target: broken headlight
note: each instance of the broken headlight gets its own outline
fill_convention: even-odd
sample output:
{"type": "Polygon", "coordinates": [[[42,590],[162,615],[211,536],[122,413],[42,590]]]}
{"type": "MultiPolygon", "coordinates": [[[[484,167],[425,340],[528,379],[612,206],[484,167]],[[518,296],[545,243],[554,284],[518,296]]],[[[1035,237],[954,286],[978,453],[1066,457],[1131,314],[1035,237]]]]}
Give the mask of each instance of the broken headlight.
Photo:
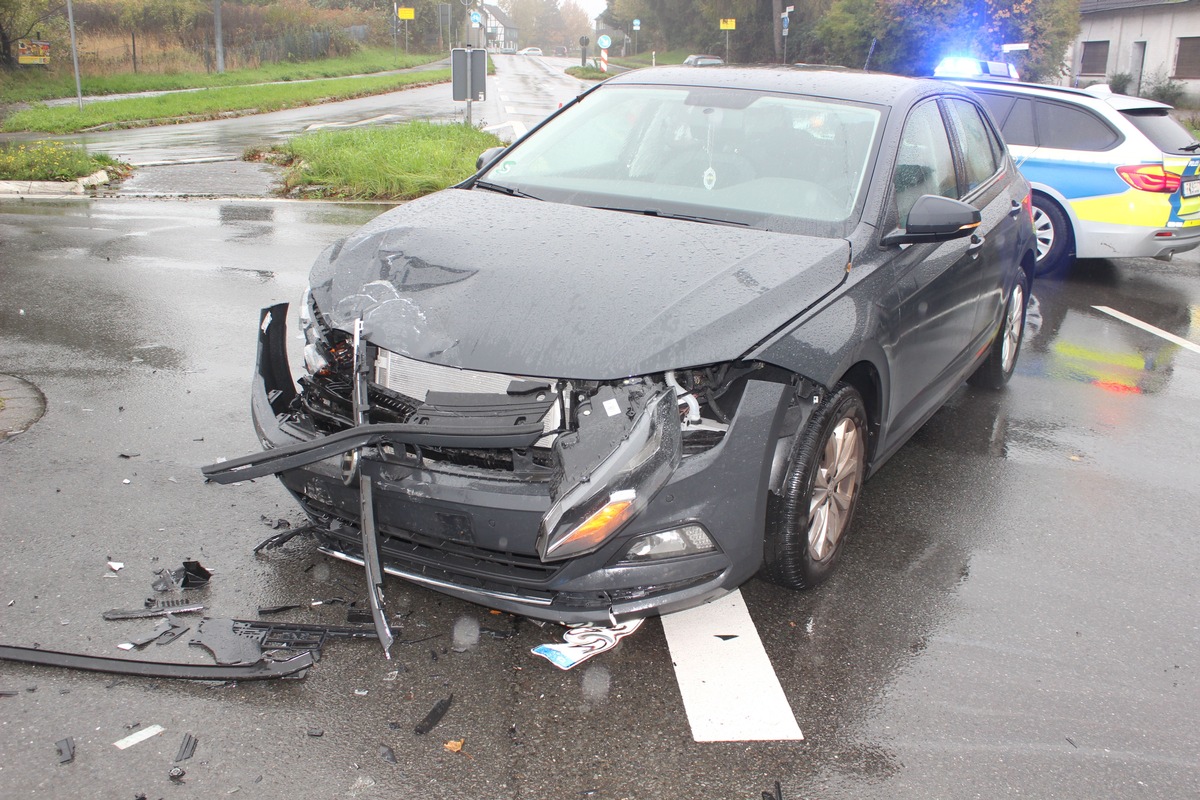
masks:
{"type": "Polygon", "coordinates": [[[560,495],[543,518],[538,539],[538,551],[542,561],[554,561],[595,551],[643,509],[669,478],[680,460],[680,428],[677,402],[673,391],[667,390],[655,395],[636,418],[623,441],[593,470],[560,495]]]}

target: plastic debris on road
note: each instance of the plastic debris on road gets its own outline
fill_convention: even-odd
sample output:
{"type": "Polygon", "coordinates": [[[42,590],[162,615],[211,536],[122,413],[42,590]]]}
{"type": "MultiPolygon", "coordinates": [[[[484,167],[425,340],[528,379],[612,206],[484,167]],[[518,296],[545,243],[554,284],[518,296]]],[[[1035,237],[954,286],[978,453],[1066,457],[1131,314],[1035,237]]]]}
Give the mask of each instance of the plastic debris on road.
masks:
{"type": "Polygon", "coordinates": [[[611,627],[605,627],[581,625],[569,628],[563,635],[564,643],[549,643],[532,648],[531,652],[546,659],[561,669],[568,670],[600,653],[605,652],[615,647],[619,640],[635,632],[643,623],[644,619],[637,619],[611,627]]]}

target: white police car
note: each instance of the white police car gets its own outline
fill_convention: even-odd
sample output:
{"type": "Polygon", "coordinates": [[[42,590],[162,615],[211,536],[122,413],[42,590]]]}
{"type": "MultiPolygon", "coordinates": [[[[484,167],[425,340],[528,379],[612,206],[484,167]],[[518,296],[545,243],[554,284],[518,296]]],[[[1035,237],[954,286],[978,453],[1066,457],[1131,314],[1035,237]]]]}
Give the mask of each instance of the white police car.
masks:
{"type": "Polygon", "coordinates": [[[1034,219],[1038,240],[1038,273],[1045,273],[1066,266],[1074,258],[1169,257],[1200,245],[1200,142],[1170,115],[1171,106],[1149,100],[1115,94],[1106,86],[1093,86],[1083,90],[1002,80],[954,80],[979,95],[1000,127],[1015,161],[1034,189],[1034,219]]]}

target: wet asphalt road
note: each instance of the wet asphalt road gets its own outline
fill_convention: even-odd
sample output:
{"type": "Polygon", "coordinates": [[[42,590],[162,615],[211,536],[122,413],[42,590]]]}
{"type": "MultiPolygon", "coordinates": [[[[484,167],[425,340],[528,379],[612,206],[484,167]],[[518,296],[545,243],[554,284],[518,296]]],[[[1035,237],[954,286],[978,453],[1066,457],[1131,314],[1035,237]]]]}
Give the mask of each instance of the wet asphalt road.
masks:
{"type": "MultiPolygon", "coordinates": [[[[1109,305],[1200,344],[1200,260],[1189,254],[1172,263],[1095,261],[1034,287],[1041,315],[1009,388],[998,395],[964,389],[868,485],[842,571],[816,593],[795,594],[755,581],[743,588],[747,603],[806,738],[794,743],[694,744],[658,621],[573,673],[563,673],[528,653],[548,632],[389,579],[393,609],[403,614],[403,640],[436,639],[398,646],[390,664],[371,642],[333,644],[306,681],[220,686],[111,677],[0,664],[0,709],[0,797],[216,796],[237,790],[254,797],[754,798],[780,780],[787,798],[1189,797],[1200,792],[1196,533],[1199,355],[1099,313],[1092,306],[1109,305]],[[201,740],[182,787],[168,786],[167,772],[185,731],[201,740]],[[453,625],[465,617],[495,631],[465,653],[451,650],[453,625]],[[417,737],[411,730],[438,699],[454,693],[454,705],[433,733],[417,737]],[[112,746],[134,723],[163,725],[168,732],[122,752],[112,746]],[[76,762],[58,766],[53,743],[74,736],[76,762]],[[447,752],[442,743],[466,738],[463,754],[447,752]],[[380,744],[393,748],[399,764],[380,759],[380,744]]],[[[257,449],[246,406],[259,307],[300,297],[309,264],[323,245],[376,214],[379,208],[270,201],[0,201],[0,370],[35,382],[47,396],[48,412],[30,431],[0,445],[0,526],[7,546],[0,567],[0,641],[105,655],[152,624],[102,621],[100,611],[140,606],[155,571],[195,557],[217,574],[201,596],[213,615],[253,619],[259,606],[363,596],[361,571],[316,555],[307,540],[255,558],[251,546],[272,532],[262,519],[301,520],[281,488],[271,479],[226,488],[201,482],[200,465],[257,449]]],[[[343,623],[345,606],[324,604],[291,613],[292,620],[343,623]]],[[[143,658],[207,661],[180,642],[145,652],[143,658]]]]}
{"type": "MultiPolygon", "coordinates": [[[[0,663],[0,737],[0,797],[180,797],[667,798],[755,800],[779,780],[785,798],[1178,798],[1200,796],[1200,719],[1196,456],[1200,355],[1094,310],[1107,305],[1200,345],[1200,254],[1174,261],[1089,262],[1034,287],[1037,307],[1015,378],[1004,393],[961,390],[867,486],[842,571],[816,592],[796,594],[753,580],[742,591],[806,740],[799,742],[694,743],[659,622],[653,620],[613,651],[565,673],[528,653],[554,634],[389,578],[389,602],[404,628],[390,663],[371,642],[335,642],[305,680],[223,686],[106,676],[0,663]],[[181,786],[167,774],[185,731],[200,739],[181,786]],[[425,737],[411,731],[435,702],[452,693],[455,701],[442,723],[425,737]],[[455,653],[451,631],[464,618],[486,628],[478,644],[455,653]],[[167,732],[123,751],[111,743],[155,723],[167,732]],[[58,765],[55,741],[75,738],[75,762],[58,765]],[[442,747],[464,738],[461,754],[442,747]]],[[[381,207],[252,200],[139,200],[0,201],[0,371],[32,381],[46,395],[47,415],[26,432],[0,445],[0,643],[107,655],[154,624],[101,620],[104,609],[139,607],[156,571],[195,557],[216,574],[209,588],[195,591],[213,616],[255,618],[259,607],[300,602],[290,621],[344,623],[346,605],[312,601],[364,598],[362,571],[321,557],[305,539],[256,557],[251,551],[276,519],[301,520],[290,499],[272,479],[223,488],[200,481],[200,465],[257,450],[247,404],[259,307],[298,299],[319,249],[377,214],[381,207]]],[[[208,656],[181,641],[141,652],[141,658],[209,663],[208,656]]]]}

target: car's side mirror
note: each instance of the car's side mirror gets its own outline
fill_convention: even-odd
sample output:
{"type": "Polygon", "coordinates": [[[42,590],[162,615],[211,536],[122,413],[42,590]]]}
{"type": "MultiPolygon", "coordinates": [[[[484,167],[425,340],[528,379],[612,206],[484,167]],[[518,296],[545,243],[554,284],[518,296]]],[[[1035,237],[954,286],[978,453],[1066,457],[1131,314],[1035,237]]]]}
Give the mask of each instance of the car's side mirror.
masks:
{"type": "Polygon", "coordinates": [[[499,147],[494,147],[484,151],[477,159],[476,164],[476,170],[479,171],[485,166],[490,164],[500,153],[507,148],[501,146],[499,147]]]}
{"type": "Polygon", "coordinates": [[[934,195],[923,195],[915,201],[909,212],[905,228],[892,231],[882,238],[881,243],[886,246],[914,243],[941,242],[964,237],[971,234],[981,223],[981,215],[978,209],[960,200],[934,195]]]}

